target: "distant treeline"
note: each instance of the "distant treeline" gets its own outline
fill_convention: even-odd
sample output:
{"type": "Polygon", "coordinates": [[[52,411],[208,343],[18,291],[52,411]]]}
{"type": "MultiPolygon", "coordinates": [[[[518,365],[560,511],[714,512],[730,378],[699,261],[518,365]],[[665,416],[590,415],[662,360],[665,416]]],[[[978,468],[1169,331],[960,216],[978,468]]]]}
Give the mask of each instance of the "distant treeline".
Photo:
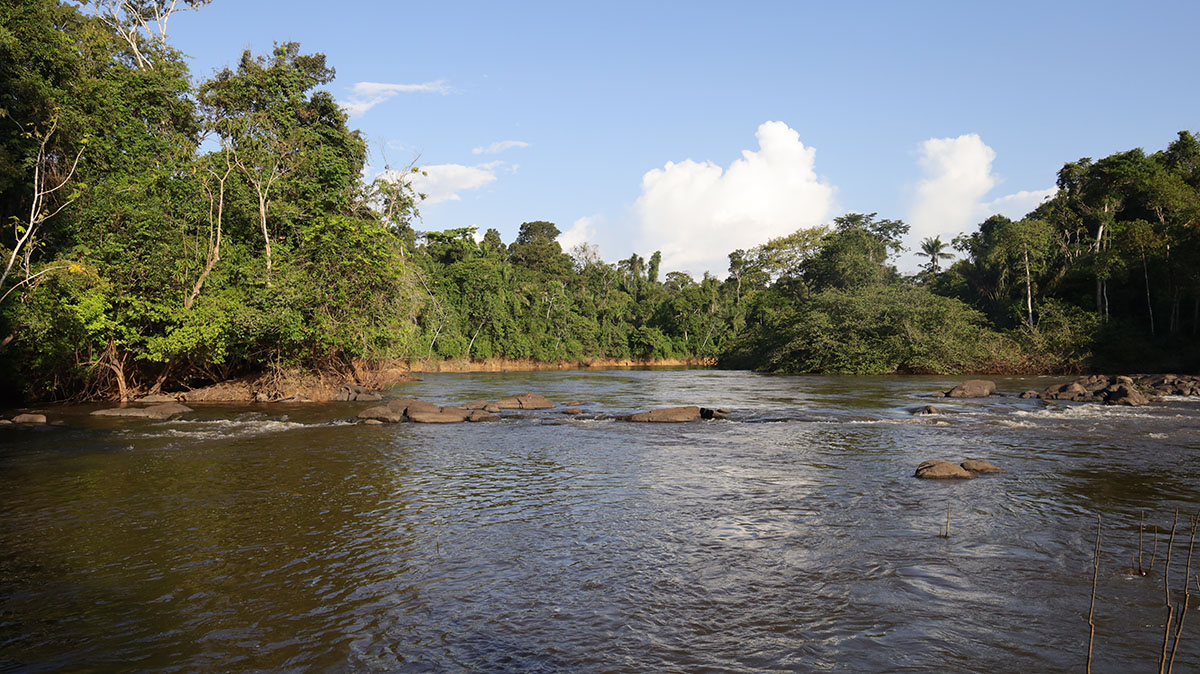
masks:
{"type": "Polygon", "coordinates": [[[1160,153],[1137,150],[1064,165],[1057,195],[1019,221],[990,217],[970,236],[921,243],[929,263],[915,276],[900,276],[890,262],[908,228],[900,221],[858,213],[732,254],[725,279],[661,270],[659,253],[606,263],[587,244],[562,252],[555,224],[531,220],[507,245],[496,230],[418,231],[420,196],[404,177],[417,166],[388,171],[370,184],[362,179],[368,145],[323,86],[335,76],[323,57],[286,42],[259,56],[246,51],[233,66],[197,83],[162,31],[170,12],[206,5],[204,0],[95,1],[82,7],[54,0],[0,1],[0,366],[8,397],[125,396],[152,390],[171,390],[283,367],[349,371],[394,359],[716,358],[725,366],[788,372],[870,373],[1033,372],[1102,369],[1195,369],[1200,307],[1200,143],[1186,131],[1160,153]]]}

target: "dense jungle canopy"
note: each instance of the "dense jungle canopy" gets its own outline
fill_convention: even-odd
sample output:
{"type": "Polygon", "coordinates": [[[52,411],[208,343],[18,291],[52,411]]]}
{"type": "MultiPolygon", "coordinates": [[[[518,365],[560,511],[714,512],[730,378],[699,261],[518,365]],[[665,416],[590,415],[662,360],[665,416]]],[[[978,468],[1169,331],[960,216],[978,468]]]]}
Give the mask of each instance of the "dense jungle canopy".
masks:
{"type": "Polygon", "coordinates": [[[0,0],[0,369],[8,399],[124,396],[151,390],[174,390],[275,368],[341,369],[398,359],[711,358],[725,366],[784,372],[856,373],[1054,372],[1093,369],[1196,369],[1200,311],[1200,141],[1186,130],[1154,153],[1139,149],[1066,163],[1058,175],[1058,193],[1019,221],[994,215],[951,243],[928,238],[920,246],[929,263],[917,275],[901,275],[891,263],[908,229],[904,222],[856,212],[731,255],[727,278],[662,270],[657,251],[605,263],[589,245],[563,252],[556,224],[531,219],[508,244],[495,229],[420,230],[420,200],[404,176],[420,167],[386,171],[372,183],[362,178],[369,146],[323,86],[334,78],[334,67],[294,43],[277,44],[269,53],[244,53],[228,68],[199,79],[164,37],[164,12],[207,4],[204,0],[68,3],[57,0],[0,0]]]}

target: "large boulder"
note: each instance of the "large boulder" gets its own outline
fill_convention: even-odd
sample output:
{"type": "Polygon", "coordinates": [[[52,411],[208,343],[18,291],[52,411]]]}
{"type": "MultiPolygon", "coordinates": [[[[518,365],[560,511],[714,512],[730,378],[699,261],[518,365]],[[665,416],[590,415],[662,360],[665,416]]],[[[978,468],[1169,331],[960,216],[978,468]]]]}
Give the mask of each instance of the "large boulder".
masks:
{"type": "Polygon", "coordinates": [[[1039,394],[1039,398],[1053,400],[1076,400],[1089,395],[1089,391],[1081,384],[1077,381],[1073,381],[1062,385],[1052,385],[1039,394]]]}
{"type": "Polygon", "coordinates": [[[398,411],[387,405],[382,405],[369,408],[358,413],[357,417],[360,419],[390,423],[399,423],[405,421],[405,414],[403,410],[398,411]]]}
{"type": "Polygon", "coordinates": [[[939,460],[930,460],[921,463],[917,468],[914,474],[915,477],[925,479],[972,479],[976,477],[975,474],[958,465],[939,460]]]}
{"type": "Polygon", "coordinates": [[[11,422],[18,424],[32,424],[43,425],[47,423],[47,417],[42,414],[27,413],[23,414],[19,414],[12,418],[11,422]]]}
{"type": "Polygon", "coordinates": [[[1124,384],[1119,384],[1107,388],[1102,391],[1104,403],[1110,405],[1140,406],[1148,404],[1150,400],[1132,386],[1124,384]]]}
{"type": "Polygon", "coordinates": [[[435,412],[440,411],[441,406],[424,401],[412,399],[400,399],[389,401],[386,406],[392,410],[406,416],[412,412],[435,412]]]}
{"type": "Polygon", "coordinates": [[[146,407],[133,407],[113,408],[94,411],[90,414],[97,416],[105,416],[139,418],[144,418],[160,420],[167,420],[192,411],[193,409],[179,403],[167,403],[146,407]]]}
{"type": "Polygon", "coordinates": [[[486,400],[475,400],[461,405],[462,409],[473,410],[483,410],[491,404],[486,400]]]}
{"type": "Polygon", "coordinates": [[[701,408],[697,406],[682,406],[676,407],[652,410],[630,415],[624,418],[626,421],[637,422],[668,423],[686,422],[697,421],[701,419],[701,408]]]}
{"type": "Polygon", "coordinates": [[[444,407],[440,408],[436,411],[428,410],[416,410],[410,407],[407,413],[408,420],[415,423],[441,424],[450,423],[460,423],[468,420],[472,412],[459,407],[444,407]]]}
{"type": "Polygon", "coordinates": [[[960,466],[966,470],[976,474],[985,473],[1003,473],[1005,471],[989,462],[980,460],[969,460],[961,463],[960,466]]]}
{"type": "Polygon", "coordinates": [[[963,398],[973,398],[986,397],[996,394],[996,385],[993,381],[987,380],[968,380],[946,392],[946,397],[963,398]]]}
{"type": "Polygon", "coordinates": [[[532,393],[525,393],[500,399],[494,404],[501,409],[517,409],[528,410],[549,409],[555,407],[556,404],[540,394],[532,393]]]}

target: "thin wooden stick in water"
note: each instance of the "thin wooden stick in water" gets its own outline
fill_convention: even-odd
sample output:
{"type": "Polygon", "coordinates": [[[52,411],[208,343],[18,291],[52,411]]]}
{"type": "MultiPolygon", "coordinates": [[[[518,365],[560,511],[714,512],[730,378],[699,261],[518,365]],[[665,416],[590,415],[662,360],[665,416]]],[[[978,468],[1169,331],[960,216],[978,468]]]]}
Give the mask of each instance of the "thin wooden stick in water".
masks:
{"type": "Polygon", "coordinates": [[[1173,544],[1178,521],[1178,508],[1174,520],[1168,545],[1166,557],[1166,565],[1164,569],[1164,582],[1165,602],[1168,609],[1167,621],[1164,628],[1164,636],[1159,666],[1159,674],[1166,674],[1167,655],[1175,609],[1171,602],[1169,586],[1169,573],[1171,561],[1173,544]]]}
{"type": "Polygon", "coordinates": [[[1145,512],[1143,509],[1140,514],[1139,531],[1139,536],[1138,561],[1137,566],[1138,570],[1138,574],[1144,576],[1146,574],[1143,568],[1143,558],[1142,554],[1143,548],[1144,518],[1145,512]]]}
{"type": "Polygon", "coordinates": [[[1152,572],[1154,567],[1154,564],[1156,559],[1159,533],[1157,525],[1154,525],[1154,544],[1152,554],[1152,558],[1150,564],[1149,571],[1152,572]]]}
{"type": "Polygon", "coordinates": [[[1185,580],[1191,575],[1191,564],[1194,547],[1197,524],[1199,520],[1193,516],[1191,523],[1191,533],[1189,545],[1188,559],[1184,577],[1184,597],[1182,607],[1180,613],[1180,619],[1176,628],[1173,646],[1167,668],[1167,674],[1171,674],[1181,638],[1187,613],[1188,613],[1190,598],[1190,587],[1185,580]]]}
{"type": "Polygon", "coordinates": [[[1097,531],[1093,563],[1093,581],[1091,595],[1091,602],[1088,619],[1089,627],[1089,638],[1086,665],[1086,672],[1090,674],[1094,639],[1095,634],[1094,611],[1098,578],[1101,537],[1101,516],[1097,513],[1097,531]]]}

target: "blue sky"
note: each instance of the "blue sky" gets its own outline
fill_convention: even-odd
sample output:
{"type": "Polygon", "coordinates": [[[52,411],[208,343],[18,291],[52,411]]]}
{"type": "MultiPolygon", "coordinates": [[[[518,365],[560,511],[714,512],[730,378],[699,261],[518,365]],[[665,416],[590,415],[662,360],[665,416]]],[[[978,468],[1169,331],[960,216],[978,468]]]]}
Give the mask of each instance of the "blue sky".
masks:
{"type": "MultiPolygon", "coordinates": [[[[587,239],[607,261],[663,249],[665,270],[724,273],[727,253],[856,210],[904,220],[913,226],[910,248],[925,236],[953,237],[996,211],[1017,218],[1047,195],[1063,162],[1139,147],[1161,150],[1183,129],[1199,130],[1200,88],[1196,83],[1200,2],[777,2],[527,3],[214,0],[210,6],[170,18],[170,42],[192,57],[192,71],[199,79],[236,60],[244,48],[266,53],[275,41],[299,41],[305,51],[325,53],[338,76],[328,88],[351,112],[350,125],[363,131],[374,151],[372,172],[418,160],[430,173],[420,187],[430,195],[417,228],[494,227],[510,242],[522,221],[550,220],[564,231],[564,248],[587,239]]],[[[910,272],[917,263],[910,254],[899,265],[910,272]]]]}

